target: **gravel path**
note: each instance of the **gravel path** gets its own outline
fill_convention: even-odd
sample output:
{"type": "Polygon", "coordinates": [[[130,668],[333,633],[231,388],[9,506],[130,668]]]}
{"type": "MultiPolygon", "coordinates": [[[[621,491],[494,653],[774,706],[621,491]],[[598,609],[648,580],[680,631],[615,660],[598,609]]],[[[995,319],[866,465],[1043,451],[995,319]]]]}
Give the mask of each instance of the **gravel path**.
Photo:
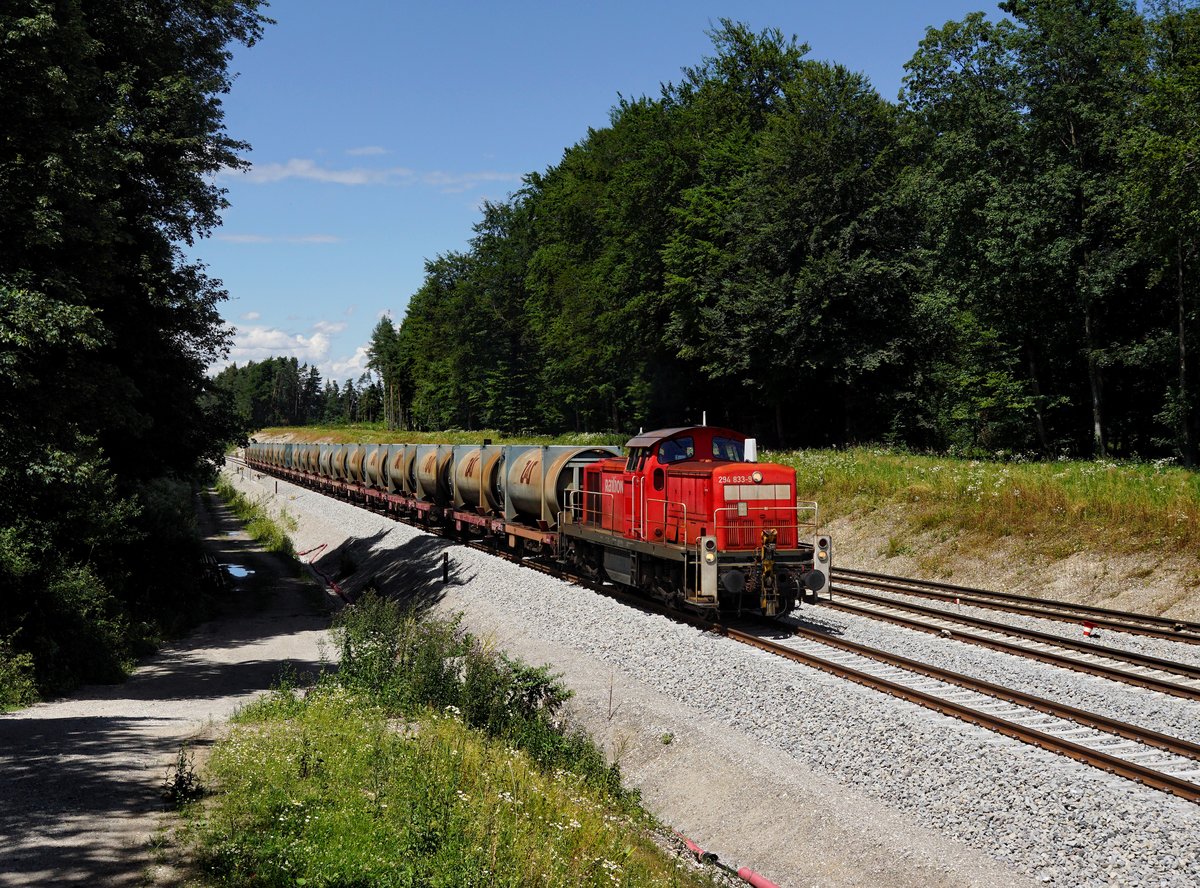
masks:
{"type": "Polygon", "coordinates": [[[285,662],[310,671],[319,665],[318,645],[328,621],[322,604],[323,594],[306,581],[280,574],[280,561],[255,549],[221,505],[212,502],[212,513],[199,509],[210,549],[222,562],[242,565],[253,573],[236,582],[226,613],[148,660],[123,685],[85,687],[69,697],[0,716],[0,885],[140,885],[152,881],[171,882],[170,872],[160,873],[150,851],[150,839],[164,821],[164,804],[160,796],[164,775],[185,742],[203,746],[213,724],[225,720],[237,707],[271,685],[285,662]]]}

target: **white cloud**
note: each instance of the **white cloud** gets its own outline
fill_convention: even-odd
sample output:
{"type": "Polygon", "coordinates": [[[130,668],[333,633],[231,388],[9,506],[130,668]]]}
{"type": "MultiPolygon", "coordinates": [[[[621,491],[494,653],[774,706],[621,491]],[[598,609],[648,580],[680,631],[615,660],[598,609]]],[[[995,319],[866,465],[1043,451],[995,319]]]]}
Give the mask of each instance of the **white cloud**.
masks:
{"type": "Polygon", "coordinates": [[[375,156],[389,153],[386,148],[379,146],[371,145],[347,149],[345,153],[352,156],[375,156]]]}
{"type": "Polygon", "coordinates": [[[331,343],[329,333],[318,329],[310,336],[262,326],[249,326],[236,329],[233,345],[228,360],[242,364],[250,360],[261,361],[269,357],[295,357],[302,362],[317,363],[324,361],[328,356],[331,343]]]}
{"type": "Polygon", "coordinates": [[[341,383],[348,379],[357,380],[367,369],[369,343],[360,345],[350,354],[334,359],[330,358],[334,338],[347,327],[344,323],[321,320],[312,325],[313,334],[307,335],[259,325],[239,328],[235,331],[234,343],[229,355],[225,360],[210,367],[209,372],[215,373],[232,363],[243,365],[250,361],[259,362],[271,357],[295,357],[298,361],[317,367],[325,380],[341,383]]]}
{"type": "Polygon", "coordinates": [[[422,174],[421,181],[427,185],[439,188],[444,193],[460,193],[474,188],[484,183],[495,182],[514,182],[520,180],[520,174],[507,173],[494,171],[485,171],[462,173],[450,173],[438,171],[422,174]]]}
{"type": "Polygon", "coordinates": [[[328,379],[343,380],[347,378],[356,379],[367,370],[366,363],[368,359],[366,344],[358,347],[351,356],[340,360],[336,360],[327,365],[328,369],[325,374],[328,379]]]}
{"type": "Polygon", "coordinates": [[[261,313],[254,311],[243,313],[240,317],[242,320],[251,321],[259,320],[261,317],[261,313]]]}
{"type": "MultiPolygon", "coordinates": [[[[310,159],[293,158],[283,163],[271,163],[253,164],[246,172],[224,168],[219,175],[228,178],[240,176],[252,184],[267,184],[296,179],[354,186],[363,185],[388,185],[403,186],[422,185],[437,189],[444,193],[460,193],[490,182],[519,182],[522,174],[489,170],[464,172],[431,171],[419,172],[403,167],[370,168],[361,166],[339,169],[323,166],[310,159]]],[[[347,153],[374,154],[378,152],[355,149],[347,153]]]]}
{"type": "Polygon", "coordinates": [[[363,167],[354,167],[346,169],[334,169],[321,166],[309,159],[291,159],[284,163],[253,164],[245,173],[223,169],[222,175],[229,176],[242,175],[248,181],[255,184],[266,184],[291,179],[298,179],[349,185],[388,184],[411,179],[414,171],[403,168],[374,169],[363,167]]]}
{"type": "Polygon", "coordinates": [[[341,238],[335,235],[325,234],[316,234],[296,236],[280,236],[249,234],[219,233],[215,235],[216,239],[232,243],[255,244],[281,243],[302,244],[329,244],[341,242],[341,238]]]}

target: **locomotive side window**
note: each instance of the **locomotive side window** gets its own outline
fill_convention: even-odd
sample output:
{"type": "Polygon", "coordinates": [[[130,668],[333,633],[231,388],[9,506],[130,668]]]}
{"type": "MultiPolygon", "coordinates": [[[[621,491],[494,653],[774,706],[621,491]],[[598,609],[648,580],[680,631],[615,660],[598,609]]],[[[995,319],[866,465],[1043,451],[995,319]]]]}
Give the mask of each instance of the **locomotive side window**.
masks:
{"type": "Polygon", "coordinates": [[[658,459],[661,463],[668,464],[692,458],[694,454],[694,442],[691,436],[668,439],[659,444],[658,459]]]}
{"type": "Polygon", "coordinates": [[[643,448],[631,448],[629,452],[626,468],[626,471],[632,472],[637,470],[639,457],[643,455],[643,448]]]}
{"type": "Polygon", "coordinates": [[[655,491],[663,491],[665,484],[665,471],[660,467],[656,467],[653,472],[653,477],[652,482],[655,491]]]}
{"type": "Polygon", "coordinates": [[[740,462],[744,460],[744,446],[742,441],[719,436],[713,436],[713,455],[716,459],[740,462]]]}

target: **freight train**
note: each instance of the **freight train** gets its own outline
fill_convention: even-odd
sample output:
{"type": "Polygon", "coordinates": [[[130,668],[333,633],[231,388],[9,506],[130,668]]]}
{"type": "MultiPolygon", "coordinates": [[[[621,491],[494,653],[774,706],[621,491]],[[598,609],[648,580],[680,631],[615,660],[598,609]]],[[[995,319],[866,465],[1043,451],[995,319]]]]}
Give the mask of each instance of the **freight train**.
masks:
{"type": "Polygon", "coordinates": [[[796,501],[796,470],[781,465],[757,462],[755,441],[733,430],[703,425],[638,434],[624,448],[519,445],[381,444],[294,444],[253,442],[245,449],[244,460],[254,469],[384,512],[399,520],[454,535],[482,539],[519,557],[546,557],[585,577],[631,586],[674,607],[710,615],[750,612],[773,616],[789,613],[810,592],[816,596],[829,589],[832,552],[831,538],[818,530],[816,503],[796,501]]]}

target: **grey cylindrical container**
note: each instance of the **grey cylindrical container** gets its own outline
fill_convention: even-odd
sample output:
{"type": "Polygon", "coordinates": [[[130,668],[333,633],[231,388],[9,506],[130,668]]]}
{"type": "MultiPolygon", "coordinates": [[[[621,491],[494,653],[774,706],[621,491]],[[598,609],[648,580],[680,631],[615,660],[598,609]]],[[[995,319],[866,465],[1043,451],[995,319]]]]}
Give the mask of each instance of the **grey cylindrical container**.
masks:
{"type": "Polygon", "coordinates": [[[507,517],[519,517],[528,520],[540,520],[552,525],[557,524],[559,511],[563,509],[566,492],[574,480],[574,468],[615,455],[613,451],[600,448],[557,447],[535,447],[509,454],[504,469],[504,480],[508,502],[512,507],[513,514],[507,517]]]}
{"type": "Polygon", "coordinates": [[[346,448],[346,476],[348,480],[358,483],[365,483],[364,466],[366,447],[361,444],[348,444],[346,448]]]}
{"type": "Polygon", "coordinates": [[[342,444],[333,444],[331,447],[331,477],[337,480],[345,480],[347,477],[346,468],[347,446],[342,444]]]}
{"type": "Polygon", "coordinates": [[[379,489],[387,489],[387,475],[389,468],[387,457],[387,445],[368,444],[364,446],[364,457],[363,468],[366,484],[379,489]]]}
{"type": "Polygon", "coordinates": [[[453,472],[455,504],[485,513],[497,512],[503,508],[503,497],[500,490],[499,473],[502,448],[489,446],[485,447],[456,447],[453,472]]]}
{"type": "Polygon", "coordinates": [[[415,459],[415,469],[417,492],[422,498],[439,503],[449,502],[453,454],[452,447],[448,445],[418,445],[415,459]]]}

